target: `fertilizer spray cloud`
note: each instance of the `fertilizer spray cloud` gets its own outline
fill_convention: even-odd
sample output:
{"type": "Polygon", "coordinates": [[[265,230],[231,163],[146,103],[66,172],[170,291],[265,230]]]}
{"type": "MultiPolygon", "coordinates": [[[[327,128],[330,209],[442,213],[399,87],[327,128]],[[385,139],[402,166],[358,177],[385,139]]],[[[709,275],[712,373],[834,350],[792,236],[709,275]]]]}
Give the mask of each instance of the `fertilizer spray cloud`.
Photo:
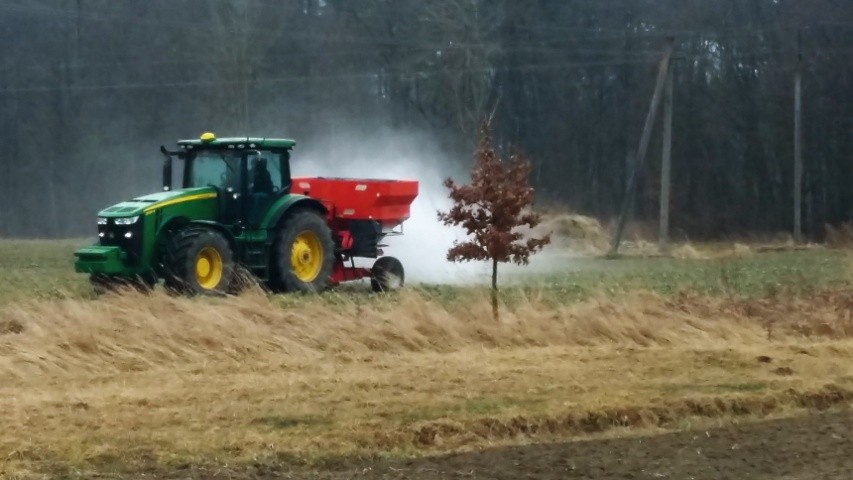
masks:
{"type": "Polygon", "coordinates": [[[414,179],[420,182],[420,192],[412,207],[411,218],[404,223],[404,236],[388,238],[385,254],[399,257],[404,263],[408,281],[422,283],[464,283],[483,282],[489,275],[488,265],[480,263],[452,264],[446,260],[446,254],[453,242],[464,238],[464,231],[444,226],[437,218],[437,210],[446,210],[451,205],[442,182],[447,177],[463,178],[467,173],[459,167],[465,162],[451,162],[436,141],[424,135],[387,129],[378,131],[368,138],[361,136],[350,138],[338,135],[335,144],[309,145],[302,151],[295,151],[292,158],[293,176],[316,176],[388,179],[414,179]]]}

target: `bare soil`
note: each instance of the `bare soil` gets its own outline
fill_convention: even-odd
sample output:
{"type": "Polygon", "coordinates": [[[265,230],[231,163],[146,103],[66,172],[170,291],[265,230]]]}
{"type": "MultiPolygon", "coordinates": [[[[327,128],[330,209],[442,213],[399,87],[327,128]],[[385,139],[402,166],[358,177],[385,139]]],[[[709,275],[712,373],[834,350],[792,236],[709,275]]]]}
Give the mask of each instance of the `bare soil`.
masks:
{"type": "MultiPolygon", "coordinates": [[[[620,479],[664,478],[687,479],[782,479],[849,478],[853,471],[853,415],[848,412],[807,417],[791,420],[780,420],[708,431],[694,431],[645,437],[505,448],[437,458],[393,466],[389,464],[368,465],[371,475],[358,475],[362,478],[451,478],[455,477],[505,479],[537,478],[620,479]]],[[[364,467],[326,478],[347,478],[361,472],[364,467]]]]}
{"type": "Polygon", "coordinates": [[[849,479],[853,473],[853,412],[847,410],[796,418],[743,424],[714,429],[621,438],[488,449],[481,451],[405,461],[354,462],[328,471],[291,471],[271,469],[259,469],[253,472],[219,471],[191,471],[173,472],[167,478],[309,478],[329,480],[358,479],[507,479],[686,479],[700,480],[747,479],[788,480],[821,479],[849,479]]]}

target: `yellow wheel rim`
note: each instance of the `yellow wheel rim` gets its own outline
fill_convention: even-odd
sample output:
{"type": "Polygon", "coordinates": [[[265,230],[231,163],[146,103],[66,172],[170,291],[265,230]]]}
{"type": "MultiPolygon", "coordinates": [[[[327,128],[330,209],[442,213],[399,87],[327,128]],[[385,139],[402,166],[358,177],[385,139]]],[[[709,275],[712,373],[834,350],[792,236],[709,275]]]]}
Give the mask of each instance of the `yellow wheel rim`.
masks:
{"type": "Polygon", "coordinates": [[[220,254],[214,247],[204,247],[198,254],[195,261],[195,274],[198,284],[203,288],[209,290],[215,289],[219,284],[223,275],[223,262],[220,254]]]}
{"type": "Polygon", "coordinates": [[[314,281],[319,275],[323,265],[324,255],[322,244],[319,238],[315,233],[308,231],[304,231],[296,236],[292,245],[291,254],[291,268],[294,274],[300,281],[308,283],[314,281]]]}

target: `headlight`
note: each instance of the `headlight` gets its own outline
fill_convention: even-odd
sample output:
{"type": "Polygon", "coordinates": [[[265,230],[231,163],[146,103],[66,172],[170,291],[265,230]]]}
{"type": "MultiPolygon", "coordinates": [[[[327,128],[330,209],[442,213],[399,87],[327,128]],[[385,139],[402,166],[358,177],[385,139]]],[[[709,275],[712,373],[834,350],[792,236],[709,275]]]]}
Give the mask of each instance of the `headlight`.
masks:
{"type": "Polygon", "coordinates": [[[115,218],[114,221],[115,225],[131,225],[137,222],[139,218],[139,216],[135,216],[133,217],[115,218]]]}
{"type": "Polygon", "coordinates": [[[97,222],[98,225],[107,225],[108,221],[108,219],[103,217],[98,217],[97,222]]]}

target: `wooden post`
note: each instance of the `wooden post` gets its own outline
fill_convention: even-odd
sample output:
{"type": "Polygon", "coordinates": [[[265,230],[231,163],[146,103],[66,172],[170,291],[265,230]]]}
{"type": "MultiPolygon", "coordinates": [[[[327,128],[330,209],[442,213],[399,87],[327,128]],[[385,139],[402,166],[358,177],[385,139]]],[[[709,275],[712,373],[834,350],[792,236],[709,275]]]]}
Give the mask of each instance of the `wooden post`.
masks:
{"type": "Polygon", "coordinates": [[[663,147],[661,177],[660,206],[659,237],[659,247],[662,252],[667,252],[669,244],[669,226],[671,179],[671,169],[673,108],[674,72],[671,66],[667,77],[664,101],[663,147]]]}
{"type": "Polygon", "coordinates": [[[615,231],[612,238],[610,250],[608,256],[612,257],[617,255],[626,224],[632,208],[640,173],[644,164],[654,124],[663,94],[664,84],[668,74],[673,50],[674,39],[669,37],[665,52],[661,61],[655,89],[647,116],[639,147],[631,173],[615,231]]]}
{"type": "Polygon", "coordinates": [[[801,32],[798,32],[798,62],[795,74],[794,129],[794,178],[793,185],[794,207],[794,227],[793,236],[796,243],[802,242],[802,180],[803,174],[802,151],[802,64],[801,41],[801,32]]]}

